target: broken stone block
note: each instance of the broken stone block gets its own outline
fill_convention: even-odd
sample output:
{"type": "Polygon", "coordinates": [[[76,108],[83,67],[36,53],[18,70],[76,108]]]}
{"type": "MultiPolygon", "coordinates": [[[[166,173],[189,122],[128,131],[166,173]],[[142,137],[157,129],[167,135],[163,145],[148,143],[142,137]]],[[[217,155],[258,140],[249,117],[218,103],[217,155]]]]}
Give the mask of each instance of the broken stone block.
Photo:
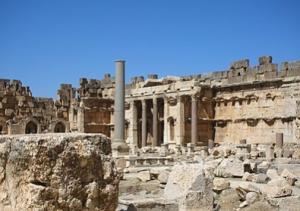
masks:
{"type": "Polygon", "coordinates": [[[270,56],[262,56],[260,57],[259,58],[259,65],[263,65],[272,63],[272,57],[270,56]]]}
{"type": "Polygon", "coordinates": [[[149,171],[147,170],[143,171],[138,172],[137,177],[139,179],[143,182],[146,182],[151,180],[151,175],[149,171]]]}
{"type": "Polygon", "coordinates": [[[227,189],[223,191],[222,191],[219,197],[218,203],[220,207],[220,210],[225,210],[229,211],[234,210],[239,207],[240,200],[238,195],[236,191],[233,189],[227,189]]]}
{"type": "Polygon", "coordinates": [[[245,68],[249,67],[249,60],[247,59],[242,60],[236,61],[231,64],[231,69],[236,69],[245,68]]]}
{"type": "Polygon", "coordinates": [[[259,173],[261,174],[257,174],[253,175],[253,180],[251,181],[258,183],[266,183],[268,178],[269,177],[265,174],[259,173]]]}
{"type": "Polygon", "coordinates": [[[289,170],[285,169],[284,169],[281,174],[281,177],[285,178],[286,180],[289,184],[290,185],[294,185],[295,181],[297,180],[297,176],[290,172],[289,170]]]}
{"type": "Polygon", "coordinates": [[[160,171],[159,175],[158,176],[158,180],[159,180],[161,184],[166,184],[167,183],[170,172],[165,170],[164,171],[160,171]]]}
{"type": "Polygon", "coordinates": [[[276,169],[268,169],[266,173],[266,174],[271,180],[280,178],[280,176],[278,174],[276,169]]]}
{"type": "Polygon", "coordinates": [[[220,191],[224,190],[230,187],[230,182],[227,180],[223,178],[214,178],[213,183],[213,190],[220,191]]]}
{"type": "Polygon", "coordinates": [[[244,174],[243,166],[243,162],[237,159],[229,158],[228,159],[224,159],[220,164],[215,170],[214,172],[215,176],[224,177],[237,177],[242,178],[244,174]]]}
{"type": "Polygon", "coordinates": [[[253,181],[254,178],[254,174],[248,173],[250,172],[245,172],[242,178],[243,181],[253,181]]]}
{"type": "Polygon", "coordinates": [[[294,151],[290,149],[283,149],[283,157],[288,158],[292,158],[293,156],[294,151]]]}
{"type": "Polygon", "coordinates": [[[118,189],[119,177],[113,160],[111,154],[110,140],[106,137],[101,135],[92,135],[77,133],[72,134],[49,134],[29,135],[0,137],[0,168],[4,169],[0,175],[5,174],[0,185],[0,195],[7,194],[8,197],[1,198],[0,205],[0,210],[3,210],[2,206],[10,205],[10,210],[115,210],[118,202],[118,189]]]}
{"type": "Polygon", "coordinates": [[[237,193],[241,200],[245,200],[246,198],[246,194],[249,192],[253,192],[260,193],[260,190],[258,186],[253,183],[245,182],[241,182],[237,188],[236,189],[237,193]]]}
{"type": "Polygon", "coordinates": [[[300,148],[299,148],[295,149],[295,150],[292,156],[293,159],[300,159],[300,148]]]}
{"type": "Polygon", "coordinates": [[[179,200],[179,206],[183,210],[212,210],[213,204],[213,198],[212,183],[211,179],[205,177],[203,165],[199,164],[181,164],[183,165],[176,164],[173,168],[169,176],[164,192],[164,197],[168,200],[179,200]]]}
{"type": "Polygon", "coordinates": [[[292,188],[284,178],[278,177],[280,178],[276,178],[268,182],[268,184],[262,187],[262,193],[263,193],[269,197],[271,198],[275,198],[289,196],[292,194],[292,188]]]}
{"type": "Polygon", "coordinates": [[[270,167],[270,163],[268,161],[264,161],[258,165],[257,168],[257,173],[266,173],[269,167],[270,167]]]}
{"type": "Polygon", "coordinates": [[[258,194],[255,192],[248,192],[246,195],[246,202],[247,200],[248,204],[251,204],[255,202],[258,198],[258,194]]]}

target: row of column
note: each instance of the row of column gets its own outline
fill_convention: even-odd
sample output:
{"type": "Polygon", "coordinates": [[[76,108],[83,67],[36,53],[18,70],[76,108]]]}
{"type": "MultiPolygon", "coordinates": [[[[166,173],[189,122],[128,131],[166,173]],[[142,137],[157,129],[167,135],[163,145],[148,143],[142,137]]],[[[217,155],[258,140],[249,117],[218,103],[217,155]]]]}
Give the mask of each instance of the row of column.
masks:
{"type": "MultiPolygon", "coordinates": [[[[152,144],[153,146],[157,146],[158,144],[158,113],[157,102],[157,98],[153,98],[153,136],[153,140],[152,144]]],[[[144,98],[142,101],[142,147],[144,147],[146,146],[147,138],[147,108],[146,101],[144,98]]]]}
{"type": "MultiPolygon", "coordinates": [[[[197,117],[198,109],[197,99],[196,95],[192,95],[191,98],[191,144],[196,145],[198,138],[198,115],[197,117]]],[[[147,145],[147,106],[146,99],[141,99],[142,111],[142,115],[141,142],[141,146],[144,147],[147,145]]],[[[152,146],[158,146],[158,115],[157,98],[155,97],[151,100],[153,100],[153,117],[152,115],[153,139],[152,146]]],[[[179,123],[179,130],[180,130],[179,134],[182,134],[177,138],[180,140],[178,144],[183,143],[184,125],[184,106],[179,96],[178,101],[177,125],[179,123]]],[[[168,119],[167,115],[168,111],[168,104],[167,99],[164,99],[164,129],[163,142],[168,144],[168,132],[169,134],[168,125],[168,119]]],[[[133,102],[133,130],[137,131],[137,111],[136,106],[133,102]]],[[[134,143],[137,144],[137,138],[138,137],[134,138],[134,143]]]]}

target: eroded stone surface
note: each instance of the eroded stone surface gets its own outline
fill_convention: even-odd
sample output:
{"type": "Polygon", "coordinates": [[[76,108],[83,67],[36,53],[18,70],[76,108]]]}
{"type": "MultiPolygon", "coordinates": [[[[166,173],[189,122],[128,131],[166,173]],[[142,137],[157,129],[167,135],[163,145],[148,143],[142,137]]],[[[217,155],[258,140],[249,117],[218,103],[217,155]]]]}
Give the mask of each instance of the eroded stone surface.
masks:
{"type": "Polygon", "coordinates": [[[118,189],[119,179],[111,155],[111,150],[110,141],[105,137],[100,135],[72,134],[48,134],[46,135],[6,136],[0,137],[0,165],[1,169],[0,178],[0,207],[14,210],[101,210],[105,211],[109,210],[114,211],[117,205],[118,189]]]}

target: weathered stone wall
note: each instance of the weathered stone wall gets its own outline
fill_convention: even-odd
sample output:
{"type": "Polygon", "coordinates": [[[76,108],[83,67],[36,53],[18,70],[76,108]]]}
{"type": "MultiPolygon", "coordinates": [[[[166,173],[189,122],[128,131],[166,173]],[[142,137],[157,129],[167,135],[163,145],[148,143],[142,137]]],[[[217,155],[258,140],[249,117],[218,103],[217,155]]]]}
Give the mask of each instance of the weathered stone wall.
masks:
{"type": "Polygon", "coordinates": [[[220,89],[216,94],[215,118],[216,122],[216,132],[215,136],[216,142],[232,142],[237,143],[242,139],[247,139],[251,143],[272,143],[275,141],[276,133],[284,133],[284,142],[296,142],[299,138],[299,128],[298,124],[299,112],[299,107],[298,103],[300,99],[299,96],[300,84],[293,81],[274,81],[261,84],[244,85],[242,84],[235,86],[220,89]]]}
{"type": "Polygon", "coordinates": [[[104,136],[100,135],[74,134],[49,134],[45,135],[32,135],[0,136],[0,210],[89,210],[114,211],[117,205],[118,185],[119,181],[111,154],[110,140],[104,136]]]}

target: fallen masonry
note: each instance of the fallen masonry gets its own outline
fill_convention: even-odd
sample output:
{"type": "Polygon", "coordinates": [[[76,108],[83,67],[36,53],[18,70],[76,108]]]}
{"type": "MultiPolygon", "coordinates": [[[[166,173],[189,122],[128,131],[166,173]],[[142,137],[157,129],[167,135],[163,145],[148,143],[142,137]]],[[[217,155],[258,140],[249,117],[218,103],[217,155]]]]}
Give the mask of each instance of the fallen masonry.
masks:
{"type": "MultiPolygon", "coordinates": [[[[299,210],[300,204],[300,159],[297,157],[284,156],[284,154],[278,157],[275,156],[275,152],[270,153],[266,153],[270,146],[264,144],[251,144],[244,143],[247,148],[246,155],[241,156],[241,144],[223,144],[215,146],[212,149],[204,148],[191,151],[186,147],[181,147],[180,153],[170,149],[166,151],[164,155],[161,155],[160,148],[142,149],[136,151],[134,155],[125,156],[127,164],[123,170],[123,175],[120,182],[119,188],[119,205],[117,210],[122,211],[129,211],[133,210],[146,211],[167,210],[171,211],[218,210],[276,210],[280,211],[291,210],[299,210]],[[254,150],[258,154],[255,156],[250,156],[254,150]],[[165,159],[170,161],[168,163],[160,162],[165,159]],[[142,158],[143,162],[136,162],[142,158]]],[[[286,150],[298,151],[300,148],[300,144],[283,144],[281,149],[286,150]]]]}
{"type": "Polygon", "coordinates": [[[21,210],[39,210],[56,211],[73,210],[77,211],[86,210],[112,211],[116,209],[118,198],[118,188],[119,178],[112,158],[110,140],[106,137],[102,135],[86,134],[51,134],[0,136],[0,210],[14,211],[21,210]]]}

